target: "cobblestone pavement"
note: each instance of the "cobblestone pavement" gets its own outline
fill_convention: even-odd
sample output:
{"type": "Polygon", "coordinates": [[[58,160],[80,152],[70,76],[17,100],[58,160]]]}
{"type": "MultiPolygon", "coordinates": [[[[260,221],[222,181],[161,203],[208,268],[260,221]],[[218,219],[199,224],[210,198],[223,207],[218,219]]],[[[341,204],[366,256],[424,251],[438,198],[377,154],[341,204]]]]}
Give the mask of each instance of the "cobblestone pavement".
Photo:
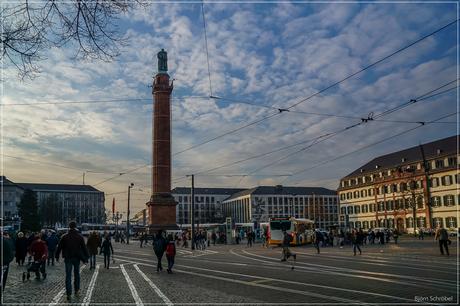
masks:
{"type": "MultiPolygon", "coordinates": [[[[401,305],[422,302],[434,303],[439,305],[458,304],[458,250],[456,241],[450,246],[451,256],[440,256],[437,243],[429,237],[422,241],[407,237],[398,244],[368,245],[362,246],[363,254],[354,256],[350,246],[321,248],[321,255],[310,245],[291,249],[297,254],[297,261],[280,262],[281,248],[262,248],[259,243],[249,249],[245,244],[212,246],[204,251],[178,248],[174,273],[156,272],[156,261],[151,245],[141,249],[137,240],[129,244],[115,244],[115,261],[108,270],[103,267],[103,259],[98,257],[98,270],[89,270],[87,266],[82,266],[82,286],[80,297],[72,296],[72,305],[152,305],[193,304],[197,305],[232,304],[237,303],[250,305],[259,304],[349,304],[364,303],[401,305]]],[[[12,305],[28,303],[36,305],[58,305],[65,303],[64,264],[60,262],[48,268],[48,276],[45,281],[32,279],[23,283],[21,278],[24,268],[11,264],[3,305],[12,305]]],[[[162,266],[166,266],[165,258],[162,266]]]]}

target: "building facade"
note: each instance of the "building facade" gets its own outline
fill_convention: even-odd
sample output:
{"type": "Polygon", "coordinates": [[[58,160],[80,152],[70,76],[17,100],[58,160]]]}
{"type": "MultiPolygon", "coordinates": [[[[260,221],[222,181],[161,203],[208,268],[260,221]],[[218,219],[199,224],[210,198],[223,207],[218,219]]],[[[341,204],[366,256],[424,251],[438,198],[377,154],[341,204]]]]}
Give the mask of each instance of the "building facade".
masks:
{"type": "Polygon", "coordinates": [[[289,187],[278,185],[276,186],[260,186],[238,192],[222,202],[222,208],[224,217],[232,217],[233,221],[237,223],[268,222],[270,217],[286,217],[307,218],[315,221],[315,227],[326,229],[338,225],[338,199],[336,191],[318,187],[289,187]]]}
{"type": "MultiPolygon", "coordinates": [[[[242,191],[244,189],[224,188],[195,188],[194,190],[195,202],[195,223],[205,224],[208,223],[220,223],[224,222],[221,207],[221,203],[235,193],[242,191]]],[[[176,207],[176,219],[178,224],[190,224],[191,211],[191,188],[183,187],[176,187],[171,191],[174,198],[178,204],[176,207]]]]}
{"type": "Polygon", "coordinates": [[[84,223],[106,223],[105,205],[104,207],[105,198],[104,193],[88,185],[43,184],[23,183],[16,183],[25,190],[30,189],[36,193],[39,210],[39,214],[42,226],[49,226],[54,227],[57,223],[65,227],[69,221],[74,220],[79,224],[84,223]]]}
{"type": "Polygon", "coordinates": [[[2,211],[3,213],[1,217],[4,225],[16,225],[18,222],[18,211],[17,207],[20,202],[23,192],[23,188],[17,184],[16,184],[9,180],[4,176],[0,176],[0,183],[2,186],[2,192],[1,199],[2,211]]]}
{"type": "Polygon", "coordinates": [[[340,223],[342,227],[368,229],[378,227],[396,228],[402,232],[413,232],[418,228],[434,228],[441,226],[453,229],[458,227],[458,216],[460,197],[458,192],[459,184],[457,142],[457,135],[378,157],[341,179],[338,191],[340,202],[340,223]]]}

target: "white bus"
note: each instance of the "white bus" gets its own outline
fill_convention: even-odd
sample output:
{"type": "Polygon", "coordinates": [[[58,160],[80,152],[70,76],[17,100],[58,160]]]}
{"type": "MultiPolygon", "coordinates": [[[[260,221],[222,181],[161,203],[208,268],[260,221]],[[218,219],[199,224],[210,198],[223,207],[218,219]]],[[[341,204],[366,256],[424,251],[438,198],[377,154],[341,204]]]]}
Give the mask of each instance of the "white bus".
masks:
{"type": "Polygon", "coordinates": [[[291,245],[301,245],[313,242],[312,241],[314,226],[314,221],[307,219],[300,219],[285,217],[281,217],[279,218],[270,218],[268,226],[269,245],[281,245],[283,241],[283,231],[292,236],[291,245]]]}

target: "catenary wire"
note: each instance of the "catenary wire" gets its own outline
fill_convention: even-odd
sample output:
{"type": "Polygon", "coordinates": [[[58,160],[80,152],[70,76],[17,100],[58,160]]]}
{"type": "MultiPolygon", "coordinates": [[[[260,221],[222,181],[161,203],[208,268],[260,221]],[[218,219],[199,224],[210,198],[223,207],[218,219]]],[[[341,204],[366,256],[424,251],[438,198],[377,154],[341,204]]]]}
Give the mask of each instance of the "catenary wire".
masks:
{"type": "Polygon", "coordinates": [[[361,147],[357,149],[336,157],[316,164],[310,167],[294,172],[291,177],[308,171],[317,167],[345,157],[363,150],[373,146],[400,136],[427,125],[429,125],[438,121],[458,114],[458,112],[454,112],[440,117],[436,119],[427,122],[423,125],[421,125],[402,131],[378,141],[361,147]]]}
{"type": "Polygon", "coordinates": [[[286,108],[277,108],[277,112],[271,115],[262,118],[243,126],[233,130],[228,131],[222,134],[209,139],[199,143],[177,152],[173,155],[177,155],[188,151],[223,137],[234,133],[248,127],[259,123],[269,119],[280,114],[287,112],[292,108],[302,103],[307,101],[320,94],[336,86],[361,73],[379,64],[389,58],[413,46],[443,30],[456,23],[459,20],[455,20],[440,28],[395,51],[376,61],[355,72],[340,80],[328,86],[305,98],[297,102],[286,108]]]}
{"type": "MultiPolygon", "coordinates": [[[[330,89],[365,71],[368,69],[377,65],[391,57],[413,46],[458,22],[458,20],[454,20],[440,28],[395,51],[384,57],[370,64],[359,70],[336,82],[299,101],[293,104],[285,109],[280,109],[275,113],[257,120],[245,125],[235,129],[209,139],[197,144],[191,146],[187,148],[177,152],[173,154],[174,156],[188,151],[223,137],[264,121],[290,110],[292,108],[311,99],[316,96],[330,89]]],[[[120,176],[114,176],[98,183],[101,184],[116,178],[120,176]]],[[[129,173],[136,171],[146,166],[133,169],[129,173]]]]}
{"type": "MultiPolygon", "coordinates": [[[[343,128],[336,131],[319,136],[313,139],[314,142],[305,147],[290,153],[280,158],[254,170],[250,172],[251,175],[261,170],[269,167],[273,165],[294,155],[307,150],[313,146],[318,144],[327,140],[353,128],[369,121],[373,121],[373,117],[369,117],[368,119],[364,119],[359,122],[349,126],[343,128]]],[[[311,141],[311,139],[303,142],[298,143],[285,148],[278,149],[244,159],[219,166],[206,170],[197,173],[204,173],[209,172],[232,165],[249,160],[263,156],[286,149],[290,147],[296,146],[303,143],[311,141]]],[[[410,102],[409,106],[410,105],[438,95],[432,93],[444,87],[449,84],[455,81],[452,81],[435,89],[421,95],[414,99],[409,100],[414,102],[410,102]],[[427,96],[427,94],[432,94],[432,95],[427,96]]],[[[401,105],[405,105],[408,103],[406,102],[402,104],[392,108],[377,115],[375,117],[379,118],[385,116],[390,113],[392,113],[391,109],[395,109],[399,110],[401,105]]],[[[422,121],[417,122],[412,122],[422,125],[426,123],[422,121]]],[[[443,93],[448,92],[444,91],[443,93]]]]}
{"type": "Polygon", "coordinates": [[[447,24],[440,28],[428,34],[405,46],[399,49],[376,61],[355,72],[336,82],[326,87],[303,99],[293,104],[287,108],[288,110],[300,104],[305,102],[318,95],[338,85],[359,74],[375,66],[389,58],[407,49],[445,29],[453,25],[459,21],[457,19],[447,24]]]}
{"type": "Polygon", "coordinates": [[[207,35],[207,31],[205,13],[204,6],[204,2],[201,3],[202,13],[203,23],[204,37],[205,47],[207,64],[208,72],[209,84],[210,96],[212,96],[213,95],[211,78],[211,74],[209,57],[208,44],[207,35]]]}
{"type": "MultiPolygon", "coordinates": [[[[421,101],[425,98],[429,97],[433,97],[436,95],[427,96],[427,94],[430,94],[440,89],[445,87],[446,85],[450,84],[455,81],[452,81],[435,89],[421,95],[416,98],[383,112],[375,116],[370,117],[367,119],[362,119],[362,121],[331,133],[329,136],[325,137],[314,144],[293,152],[261,167],[260,167],[250,173],[255,173],[261,170],[272,166],[276,164],[280,161],[285,160],[289,157],[305,151],[312,147],[312,146],[325,141],[340,134],[353,128],[361,125],[370,121],[374,121],[374,118],[380,118],[396,111],[402,109],[401,105],[405,105],[405,106],[414,104],[421,101]]],[[[423,121],[415,122],[421,126],[427,124],[423,121]]]]}

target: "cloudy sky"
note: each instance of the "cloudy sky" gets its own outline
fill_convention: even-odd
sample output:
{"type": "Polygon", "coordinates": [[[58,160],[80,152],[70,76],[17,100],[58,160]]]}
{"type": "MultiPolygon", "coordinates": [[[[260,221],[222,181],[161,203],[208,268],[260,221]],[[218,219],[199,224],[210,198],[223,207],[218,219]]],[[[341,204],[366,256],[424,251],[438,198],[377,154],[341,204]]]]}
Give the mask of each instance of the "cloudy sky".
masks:
{"type": "MultiPolygon", "coordinates": [[[[134,212],[144,208],[150,192],[150,169],[151,153],[152,77],[157,71],[156,53],[163,47],[168,53],[169,76],[175,79],[172,104],[173,186],[187,186],[191,183],[181,176],[199,172],[195,180],[198,187],[251,187],[264,184],[337,187],[339,179],[376,156],[457,134],[457,115],[451,116],[363,150],[358,149],[418,126],[417,122],[437,119],[457,111],[457,89],[424,100],[381,118],[388,121],[373,121],[347,130],[327,139],[322,137],[401,104],[457,79],[457,23],[344,82],[277,115],[277,108],[286,108],[449,23],[457,18],[457,5],[450,3],[387,4],[313,3],[205,4],[212,94],[224,99],[211,99],[205,48],[201,3],[191,4],[155,4],[130,12],[119,20],[120,30],[130,40],[119,58],[109,63],[72,60],[72,49],[49,49],[46,61],[40,62],[42,72],[36,79],[20,81],[11,66],[4,66],[3,96],[3,175],[16,182],[81,183],[85,171],[86,182],[107,193],[107,208],[115,196],[120,212],[126,205],[128,183],[135,183],[133,199],[134,212]],[[7,104],[104,100],[127,99],[116,103],[62,104],[34,106],[20,106],[7,104]],[[196,145],[270,115],[274,117],[191,149],[196,145]],[[106,181],[102,181],[135,168],[140,170],[106,181]],[[211,171],[206,170],[233,163],[234,164],[211,171]],[[343,158],[336,158],[356,150],[343,158]]],[[[434,93],[456,87],[455,82],[434,93]]]]}

